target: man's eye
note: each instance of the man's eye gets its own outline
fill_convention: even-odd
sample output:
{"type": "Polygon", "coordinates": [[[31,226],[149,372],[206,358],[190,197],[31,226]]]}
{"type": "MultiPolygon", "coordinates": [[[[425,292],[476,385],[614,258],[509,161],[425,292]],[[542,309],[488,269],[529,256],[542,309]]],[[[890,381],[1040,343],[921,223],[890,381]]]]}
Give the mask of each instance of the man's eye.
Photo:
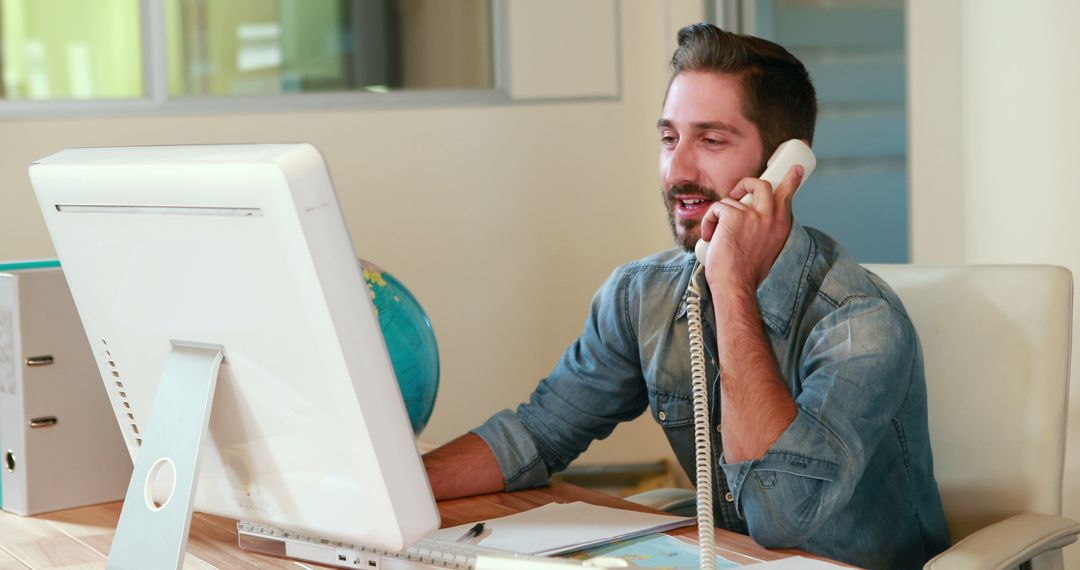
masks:
{"type": "Polygon", "coordinates": [[[676,141],[676,137],[667,135],[669,136],[660,136],[660,143],[666,147],[670,147],[674,145],[676,141]]]}
{"type": "Polygon", "coordinates": [[[703,143],[707,146],[714,147],[718,147],[724,145],[726,141],[720,139],[710,138],[705,138],[703,143]]]}

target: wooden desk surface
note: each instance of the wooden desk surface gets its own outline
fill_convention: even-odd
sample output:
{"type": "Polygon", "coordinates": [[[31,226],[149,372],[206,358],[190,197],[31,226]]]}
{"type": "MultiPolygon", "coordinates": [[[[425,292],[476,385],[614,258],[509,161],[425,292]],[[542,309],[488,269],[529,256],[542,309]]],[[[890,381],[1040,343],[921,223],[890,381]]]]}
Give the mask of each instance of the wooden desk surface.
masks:
{"type": "MultiPolygon", "coordinates": [[[[104,568],[122,503],[117,502],[26,517],[0,512],[0,570],[104,568]]],[[[443,527],[503,516],[552,502],[584,501],[600,505],[650,512],[648,508],[569,484],[556,485],[512,493],[503,493],[439,502],[443,527]]],[[[325,568],[318,565],[274,558],[240,550],[237,545],[236,523],[232,519],[196,512],[193,516],[184,567],[188,569],[279,568],[325,568]]],[[[795,551],[771,551],[763,549],[746,536],[717,530],[717,553],[740,564],[775,559],[801,553],[795,551]]],[[[696,528],[688,527],[669,534],[696,538],[696,528]]]]}

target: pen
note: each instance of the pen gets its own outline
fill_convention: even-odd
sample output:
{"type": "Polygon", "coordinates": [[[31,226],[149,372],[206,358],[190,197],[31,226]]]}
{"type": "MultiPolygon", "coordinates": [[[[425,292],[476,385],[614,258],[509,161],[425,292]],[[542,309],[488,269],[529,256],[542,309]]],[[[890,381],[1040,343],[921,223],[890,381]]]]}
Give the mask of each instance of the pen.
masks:
{"type": "Polygon", "coordinates": [[[462,536],[458,538],[456,542],[464,542],[471,538],[479,536],[483,531],[485,527],[485,522],[481,522],[476,524],[465,532],[462,536]]]}

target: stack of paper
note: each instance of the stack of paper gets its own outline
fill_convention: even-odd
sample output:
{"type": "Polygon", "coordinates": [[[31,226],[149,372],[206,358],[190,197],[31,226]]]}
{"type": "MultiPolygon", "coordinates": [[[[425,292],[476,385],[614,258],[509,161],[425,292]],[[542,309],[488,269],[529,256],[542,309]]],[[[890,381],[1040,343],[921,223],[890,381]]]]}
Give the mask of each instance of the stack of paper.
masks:
{"type": "MultiPolygon", "coordinates": [[[[485,521],[485,530],[474,543],[486,547],[536,555],[551,555],[578,550],[611,542],[687,526],[696,523],[694,518],[653,514],[599,506],[581,502],[553,503],[505,517],[485,521]]],[[[472,527],[472,523],[438,530],[430,536],[443,540],[456,540],[472,527]]]]}

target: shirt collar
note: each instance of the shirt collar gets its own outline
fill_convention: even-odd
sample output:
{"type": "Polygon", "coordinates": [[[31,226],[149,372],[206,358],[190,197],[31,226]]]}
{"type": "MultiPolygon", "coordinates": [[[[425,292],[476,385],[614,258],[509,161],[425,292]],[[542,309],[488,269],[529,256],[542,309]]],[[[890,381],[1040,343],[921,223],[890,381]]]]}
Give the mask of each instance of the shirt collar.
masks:
{"type": "MultiPolygon", "coordinates": [[[[778,334],[786,335],[798,301],[798,294],[804,286],[804,281],[817,245],[803,226],[793,219],[791,228],[785,244],[766,278],[757,289],[756,296],[763,320],[768,327],[778,334]]],[[[675,320],[685,317],[687,310],[687,299],[689,295],[688,276],[683,296],[675,314],[675,320]]],[[[704,286],[702,307],[708,306],[709,289],[704,286]]],[[[695,265],[690,257],[690,269],[688,275],[692,275],[695,265]]]]}

